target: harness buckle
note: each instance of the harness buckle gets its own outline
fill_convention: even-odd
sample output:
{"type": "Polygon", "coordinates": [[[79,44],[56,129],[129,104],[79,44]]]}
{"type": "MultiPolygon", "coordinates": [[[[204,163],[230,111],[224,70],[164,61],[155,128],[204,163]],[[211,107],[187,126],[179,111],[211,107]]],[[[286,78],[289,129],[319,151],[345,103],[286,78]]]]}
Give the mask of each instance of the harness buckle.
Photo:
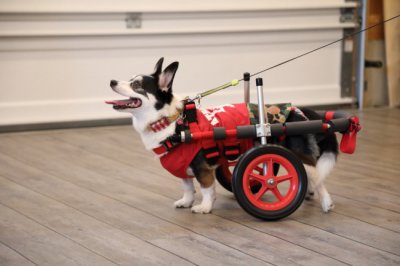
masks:
{"type": "Polygon", "coordinates": [[[196,110],[196,106],[194,102],[193,101],[189,101],[185,103],[184,110],[184,116],[189,124],[195,122],[197,122],[196,110]]]}

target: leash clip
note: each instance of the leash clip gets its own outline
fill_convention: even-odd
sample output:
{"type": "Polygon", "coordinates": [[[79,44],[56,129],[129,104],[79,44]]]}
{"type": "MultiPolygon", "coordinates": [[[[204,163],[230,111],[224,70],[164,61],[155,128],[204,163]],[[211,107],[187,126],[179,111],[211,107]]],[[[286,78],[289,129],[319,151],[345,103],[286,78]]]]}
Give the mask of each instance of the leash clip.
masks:
{"type": "Polygon", "coordinates": [[[195,99],[197,99],[197,102],[198,108],[201,108],[201,103],[202,95],[201,94],[197,94],[195,99]]]}

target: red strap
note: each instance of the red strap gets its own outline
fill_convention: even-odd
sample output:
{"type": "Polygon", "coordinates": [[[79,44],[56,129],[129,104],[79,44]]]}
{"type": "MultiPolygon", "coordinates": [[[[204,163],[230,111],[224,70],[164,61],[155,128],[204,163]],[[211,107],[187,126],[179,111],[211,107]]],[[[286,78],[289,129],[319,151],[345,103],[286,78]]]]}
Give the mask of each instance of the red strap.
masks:
{"type": "Polygon", "coordinates": [[[158,147],[153,149],[153,152],[158,155],[160,155],[166,153],[167,151],[166,147],[162,146],[160,146],[158,147]]]}
{"type": "Polygon", "coordinates": [[[191,104],[187,104],[186,103],[185,108],[189,110],[196,109],[196,105],[193,103],[189,103],[191,104]]]}
{"type": "Polygon", "coordinates": [[[343,134],[342,139],[340,145],[340,150],[345,153],[351,154],[354,153],[356,145],[356,138],[357,134],[361,129],[361,127],[359,123],[359,118],[357,117],[352,117],[348,120],[350,120],[350,124],[347,132],[343,134]]]}
{"type": "Polygon", "coordinates": [[[209,153],[204,156],[208,159],[211,158],[213,158],[219,156],[219,152],[218,151],[214,151],[216,152],[209,153]]]}
{"type": "Polygon", "coordinates": [[[167,152],[172,148],[173,148],[173,144],[168,140],[167,140],[165,141],[164,141],[162,145],[158,147],[153,149],[153,152],[157,154],[158,155],[159,155],[163,154],[167,152]]]}
{"type": "Polygon", "coordinates": [[[334,116],[334,112],[332,111],[327,111],[325,114],[325,120],[328,121],[332,120],[334,116]]]}
{"type": "Polygon", "coordinates": [[[239,154],[239,150],[235,149],[236,150],[227,150],[225,151],[225,155],[238,155],[239,154]]]}

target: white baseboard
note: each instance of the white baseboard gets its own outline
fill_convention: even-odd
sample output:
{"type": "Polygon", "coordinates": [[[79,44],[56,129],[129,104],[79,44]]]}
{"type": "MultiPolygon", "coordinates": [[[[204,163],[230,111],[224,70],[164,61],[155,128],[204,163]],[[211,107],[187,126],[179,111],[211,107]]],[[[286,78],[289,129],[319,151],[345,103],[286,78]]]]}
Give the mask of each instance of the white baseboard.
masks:
{"type": "MultiPolygon", "coordinates": [[[[112,109],[111,106],[104,103],[104,99],[98,99],[95,98],[91,99],[52,101],[18,102],[4,103],[0,105],[0,126],[24,124],[63,122],[107,119],[118,118],[129,118],[130,114],[121,113],[112,109]]],[[[327,105],[351,103],[352,98],[341,98],[338,94],[338,89],[334,86],[327,86],[322,88],[309,87],[287,88],[264,88],[264,96],[266,104],[290,102],[294,105],[327,105]]],[[[237,103],[243,101],[243,92],[240,87],[233,90],[226,90],[203,98],[201,102],[201,108],[205,108],[230,103],[237,103]]],[[[253,89],[251,95],[251,101],[256,102],[255,90],[253,89]]]]}

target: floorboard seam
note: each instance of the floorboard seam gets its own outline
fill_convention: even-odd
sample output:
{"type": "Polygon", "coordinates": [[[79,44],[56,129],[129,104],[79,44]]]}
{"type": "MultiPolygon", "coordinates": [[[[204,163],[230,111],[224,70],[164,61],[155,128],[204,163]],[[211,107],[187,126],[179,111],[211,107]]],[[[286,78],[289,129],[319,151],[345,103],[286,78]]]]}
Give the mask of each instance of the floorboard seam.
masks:
{"type": "Polygon", "coordinates": [[[101,254],[98,253],[83,245],[76,241],[49,227],[39,222],[34,219],[15,209],[5,204],[3,203],[5,202],[0,202],[0,204],[9,209],[21,215],[26,218],[43,227],[55,233],[60,236],[65,237],[63,238],[67,239],[81,247],[87,250],[96,255],[101,257],[115,265],[120,265],[106,257],[101,254]]]}
{"type": "MultiPolygon", "coordinates": [[[[188,262],[195,265],[198,265],[193,262],[177,254],[173,253],[170,251],[158,246],[153,243],[139,237],[122,229],[100,219],[87,213],[76,208],[68,204],[43,193],[28,187],[27,187],[8,178],[3,176],[0,177],[2,177],[13,183],[23,187],[40,195],[50,199],[70,208],[80,213],[92,218],[101,223],[105,224],[122,232],[130,235],[141,241],[145,242],[155,247],[165,251],[188,262]]],[[[83,189],[87,190],[87,189],[77,186],[76,184],[70,183],[78,187],[81,189],[83,189]]],[[[50,175],[54,178],[58,178],[52,175],[50,175]]],[[[64,181],[66,180],[61,179],[64,181]]]]}
{"type": "Polygon", "coordinates": [[[39,266],[38,264],[33,261],[29,258],[27,257],[23,254],[19,252],[19,251],[5,243],[0,239],[0,243],[7,247],[8,248],[12,250],[18,254],[22,257],[24,258],[28,261],[35,265],[39,266]]]}

